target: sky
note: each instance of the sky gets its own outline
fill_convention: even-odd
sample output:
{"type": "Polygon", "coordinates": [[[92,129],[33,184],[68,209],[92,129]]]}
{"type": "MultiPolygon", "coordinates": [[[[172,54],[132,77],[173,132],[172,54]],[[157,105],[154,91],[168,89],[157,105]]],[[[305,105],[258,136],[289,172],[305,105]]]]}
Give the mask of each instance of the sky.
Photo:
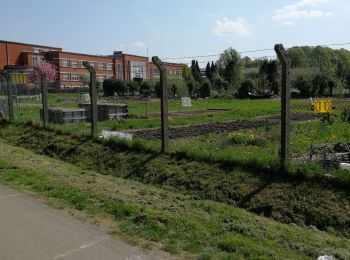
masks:
{"type": "MultiPolygon", "coordinates": [[[[334,43],[350,43],[350,34],[347,28],[350,24],[350,0],[207,0],[55,0],[0,0],[0,39],[60,47],[66,51],[104,55],[111,54],[115,50],[121,50],[128,53],[146,56],[158,56],[162,58],[215,55],[230,47],[240,51],[245,51],[267,49],[273,49],[275,43],[282,43],[287,47],[306,45],[320,45],[334,43]]],[[[273,51],[260,51],[253,53],[241,54],[256,57],[272,55],[273,51]]],[[[199,58],[203,63],[217,57],[212,56],[199,58]]],[[[187,59],[171,60],[167,61],[187,62],[187,59]]]]}

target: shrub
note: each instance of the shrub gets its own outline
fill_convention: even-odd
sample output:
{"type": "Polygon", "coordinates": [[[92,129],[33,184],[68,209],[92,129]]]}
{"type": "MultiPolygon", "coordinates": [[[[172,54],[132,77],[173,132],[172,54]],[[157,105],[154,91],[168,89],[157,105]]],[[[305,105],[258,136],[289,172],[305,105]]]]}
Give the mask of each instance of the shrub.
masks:
{"type": "Polygon", "coordinates": [[[210,80],[205,79],[207,80],[203,80],[200,87],[200,96],[203,98],[209,97],[210,96],[210,92],[211,84],[209,81],[210,80]]]}
{"type": "Polygon", "coordinates": [[[135,92],[138,92],[140,89],[140,83],[135,81],[132,81],[127,84],[129,94],[134,95],[135,95],[135,92]]]}
{"type": "Polygon", "coordinates": [[[310,82],[306,80],[301,76],[299,77],[298,77],[295,83],[295,88],[299,90],[300,92],[301,97],[310,97],[311,95],[312,90],[312,86],[310,82]]]}
{"type": "Polygon", "coordinates": [[[126,86],[124,81],[115,79],[116,78],[109,78],[111,79],[106,79],[103,83],[103,88],[104,96],[108,97],[109,96],[114,96],[115,91],[118,95],[123,95],[125,94],[126,86]]]}
{"type": "Polygon", "coordinates": [[[241,98],[247,98],[249,97],[249,93],[251,93],[253,88],[254,88],[253,82],[250,80],[246,80],[242,82],[241,86],[238,91],[237,94],[238,97],[241,98]]]}

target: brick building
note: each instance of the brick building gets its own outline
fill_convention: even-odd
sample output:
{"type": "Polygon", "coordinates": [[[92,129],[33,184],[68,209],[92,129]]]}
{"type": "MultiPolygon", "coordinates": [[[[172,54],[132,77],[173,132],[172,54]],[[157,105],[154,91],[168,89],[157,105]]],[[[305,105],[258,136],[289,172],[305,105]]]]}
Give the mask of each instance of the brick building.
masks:
{"type": "MultiPolygon", "coordinates": [[[[111,55],[101,56],[103,55],[94,55],[68,52],[61,50],[63,48],[22,43],[6,41],[0,40],[0,69],[12,69],[16,67],[26,68],[30,68],[34,66],[42,60],[46,60],[56,65],[58,74],[57,80],[53,85],[57,87],[72,87],[81,86],[82,83],[79,80],[79,75],[87,73],[87,71],[82,64],[84,60],[89,62],[96,69],[97,79],[100,83],[106,79],[114,77],[129,82],[133,80],[151,80],[159,77],[159,72],[155,65],[146,57],[121,53],[123,52],[115,52],[111,55]]],[[[170,76],[182,76],[182,64],[169,63],[165,63],[166,69],[170,76]]]]}

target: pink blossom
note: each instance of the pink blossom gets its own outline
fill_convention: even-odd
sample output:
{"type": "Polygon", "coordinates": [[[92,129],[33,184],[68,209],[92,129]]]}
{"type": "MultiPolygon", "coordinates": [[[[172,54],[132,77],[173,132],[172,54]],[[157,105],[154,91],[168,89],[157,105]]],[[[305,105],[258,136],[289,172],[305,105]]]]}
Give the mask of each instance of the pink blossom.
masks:
{"type": "MultiPolygon", "coordinates": [[[[44,73],[48,82],[53,82],[56,80],[57,76],[57,70],[55,65],[43,60],[44,61],[40,61],[37,65],[44,73]]],[[[29,73],[29,81],[33,83],[35,82],[39,82],[40,80],[39,74],[33,69],[31,69],[29,73]]]]}

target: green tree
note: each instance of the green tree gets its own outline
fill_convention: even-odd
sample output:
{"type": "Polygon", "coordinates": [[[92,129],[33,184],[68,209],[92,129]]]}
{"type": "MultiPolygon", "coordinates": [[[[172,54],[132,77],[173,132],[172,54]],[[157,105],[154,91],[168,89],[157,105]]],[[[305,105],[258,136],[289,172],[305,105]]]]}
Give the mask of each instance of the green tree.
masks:
{"type": "Polygon", "coordinates": [[[260,75],[265,75],[268,83],[269,90],[275,94],[276,94],[279,92],[278,83],[278,67],[276,59],[271,61],[265,60],[261,66],[259,71],[260,75]]]}
{"type": "Polygon", "coordinates": [[[214,89],[218,92],[220,93],[223,90],[227,90],[228,86],[228,83],[224,81],[224,80],[220,75],[219,73],[214,73],[212,80],[212,84],[213,88],[214,89]]]}
{"type": "Polygon", "coordinates": [[[103,84],[103,88],[104,96],[114,96],[114,93],[116,93],[120,96],[121,96],[125,95],[126,87],[126,85],[124,81],[123,80],[119,80],[114,78],[112,78],[104,80],[103,84]]]}
{"type": "Polygon", "coordinates": [[[298,89],[300,91],[300,95],[303,97],[310,97],[312,94],[312,87],[311,82],[306,80],[304,77],[300,76],[301,77],[298,77],[294,84],[296,89],[298,89]]]}
{"type": "Polygon", "coordinates": [[[194,60],[192,60],[191,69],[192,74],[193,78],[197,81],[201,81],[202,78],[201,75],[198,63],[198,61],[194,60]]]}
{"type": "Polygon", "coordinates": [[[206,74],[206,77],[210,80],[212,80],[213,75],[210,63],[208,62],[206,66],[206,72],[205,70],[206,74]]]}
{"type": "Polygon", "coordinates": [[[326,90],[330,91],[327,93],[331,96],[333,94],[333,90],[336,86],[336,84],[332,79],[331,77],[321,74],[323,75],[317,75],[312,81],[312,92],[313,94],[317,94],[321,96],[323,96],[326,94],[326,90]]]}
{"type": "Polygon", "coordinates": [[[241,85],[241,86],[238,91],[237,94],[238,97],[241,98],[247,98],[249,97],[249,93],[251,93],[253,88],[254,88],[253,82],[252,81],[248,79],[249,80],[244,80],[241,85]]]}
{"type": "Polygon", "coordinates": [[[200,96],[203,98],[210,97],[210,93],[211,85],[210,81],[207,79],[206,79],[201,82],[200,91],[200,96]]]}
{"type": "Polygon", "coordinates": [[[243,62],[241,62],[240,56],[237,52],[237,51],[232,48],[228,48],[230,49],[225,50],[220,56],[219,60],[217,61],[218,69],[220,74],[224,79],[226,81],[233,87],[236,88],[238,87],[241,81],[243,73],[243,62]]]}
{"type": "Polygon", "coordinates": [[[298,47],[293,47],[288,50],[288,54],[291,60],[291,67],[293,68],[300,67],[304,67],[308,66],[308,59],[303,49],[298,47]]]}

